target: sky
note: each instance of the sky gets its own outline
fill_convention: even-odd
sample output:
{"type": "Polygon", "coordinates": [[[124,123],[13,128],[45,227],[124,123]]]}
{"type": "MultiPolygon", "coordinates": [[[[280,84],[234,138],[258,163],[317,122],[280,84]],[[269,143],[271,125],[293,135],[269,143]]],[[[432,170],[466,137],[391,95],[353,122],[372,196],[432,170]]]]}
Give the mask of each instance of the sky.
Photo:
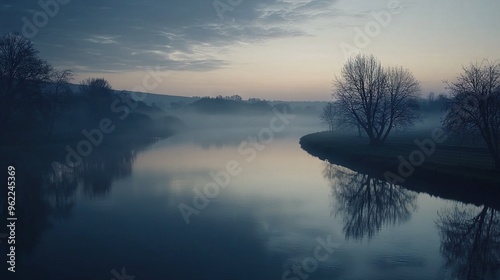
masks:
{"type": "Polygon", "coordinates": [[[358,0],[133,0],[44,0],[36,1],[0,0],[0,33],[19,32],[33,41],[41,57],[58,69],[72,69],[75,84],[88,77],[105,77],[116,90],[143,90],[155,93],[188,96],[240,95],[244,98],[262,98],[270,100],[331,100],[332,82],[349,56],[359,53],[374,54],[384,65],[408,68],[420,82],[423,96],[431,92],[439,93],[447,91],[444,81],[453,81],[465,65],[485,59],[495,61],[500,59],[500,0],[358,0]]]}

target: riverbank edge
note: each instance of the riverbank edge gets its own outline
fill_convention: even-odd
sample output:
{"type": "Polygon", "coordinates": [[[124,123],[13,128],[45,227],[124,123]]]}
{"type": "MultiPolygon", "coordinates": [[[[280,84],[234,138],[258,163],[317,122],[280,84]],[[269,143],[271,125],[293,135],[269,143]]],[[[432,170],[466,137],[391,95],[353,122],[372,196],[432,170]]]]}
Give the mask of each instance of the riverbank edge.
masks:
{"type": "MultiPolygon", "coordinates": [[[[485,205],[500,210],[500,178],[498,171],[439,164],[429,161],[425,161],[422,165],[415,167],[415,171],[409,176],[402,182],[397,183],[409,190],[420,192],[424,192],[430,195],[445,199],[450,199],[477,205],[485,205]]],[[[398,176],[398,167],[400,163],[398,158],[400,154],[395,152],[382,155],[366,151],[366,144],[357,144],[352,142],[348,145],[342,144],[349,142],[349,137],[335,136],[330,132],[318,132],[302,136],[299,142],[303,150],[314,156],[331,163],[343,166],[357,172],[367,174],[377,179],[387,181],[386,176],[389,172],[398,176]],[[363,153],[356,150],[356,144],[360,147],[363,153]]],[[[372,148],[376,152],[377,147],[372,148]]]]}

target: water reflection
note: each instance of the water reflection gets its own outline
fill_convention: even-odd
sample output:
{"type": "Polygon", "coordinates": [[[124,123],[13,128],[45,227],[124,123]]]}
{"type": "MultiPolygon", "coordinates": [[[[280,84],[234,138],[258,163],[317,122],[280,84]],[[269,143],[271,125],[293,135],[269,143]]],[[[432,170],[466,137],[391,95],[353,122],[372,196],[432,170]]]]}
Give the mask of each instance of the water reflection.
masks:
{"type": "Polygon", "coordinates": [[[363,240],[366,236],[369,240],[384,227],[399,224],[408,221],[411,217],[413,212],[417,209],[416,194],[401,187],[374,178],[366,174],[358,173],[343,167],[325,162],[325,166],[323,172],[324,177],[331,181],[333,201],[332,204],[332,215],[336,216],[341,215],[344,223],[343,229],[346,239],[352,238],[358,240],[363,240]]]}
{"type": "Polygon", "coordinates": [[[441,241],[440,251],[445,260],[448,267],[452,268],[452,272],[454,279],[498,279],[498,273],[500,266],[500,216],[497,210],[487,207],[478,208],[473,206],[456,203],[453,208],[442,209],[439,213],[438,218],[436,223],[440,233],[441,241]]]}
{"type": "MultiPolygon", "coordinates": [[[[16,167],[16,214],[18,218],[17,228],[19,233],[17,237],[19,245],[19,253],[30,253],[35,247],[45,230],[50,228],[54,220],[69,218],[76,201],[79,187],[88,198],[97,198],[108,194],[114,180],[130,175],[133,162],[138,152],[151,144],[154,140],[142,140],[140,141],[117,141],[104,143],[94,150],[92,154],[83,159],[82,163],[73,167],[63,164],[66,156],[64,148],[67,144],[10,148],[1,152],[1,166],[11,165],[16,167]]],[[[6,201],[6,192],[1,192],[0,196],[2,203],[6,201]]],[[[7,213],[1,212],[1,219],[5,220],[7,213]]],[[[2,209],[6,208],[3,204],[2,209]]]]}

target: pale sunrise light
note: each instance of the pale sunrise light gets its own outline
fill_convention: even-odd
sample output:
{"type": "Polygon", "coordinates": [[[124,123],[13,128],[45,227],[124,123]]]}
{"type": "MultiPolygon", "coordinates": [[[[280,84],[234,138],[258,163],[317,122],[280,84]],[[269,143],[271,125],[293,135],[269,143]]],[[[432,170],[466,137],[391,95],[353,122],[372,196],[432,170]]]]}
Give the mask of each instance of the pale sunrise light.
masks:
{"type": "MultiPolygon", "coordinates": [[[[352,51],[373,54],[389,65],[400,65],[411,70],[421,83],[424,95],[431,91],[444,93],[445,87],[442,81],[454,78],[463,65],[486,58],[494,60],[500,58],[500,37],[496,36],[500,20],[496,13],[500,6],[499,1],[409,1],[405,0],[349,1],[345,0],[287,2],[286,1],[245,1],[230,10],[217,10],[210,1],[179,2],[172,5],[159,1],[148,1],[135,4],[88,2],[84,5],[77,2],[65,4],[65,13],[53,18],[33,39],[42,56],[59,68],[73,68],[76,82],[92,76],[105,77],[117,89],[133,89],[145,75],[142,69],[160,67],[166,78],[150,92],[186,96],[209,96],[239,94],[245,98],[257,97],[269,99],[302,100],[330,100],[331,82],[346,59],[346,53],[341,46],[347,44],[353,47],[352,51]],[[112,9],[113,5],[120,5],[121,9],[112,9]]],[[[1,9],[10,20],[0,27],[1,31],[31,32],[19,19],[24,13],[21,6],[3,5],[1,9]]]]}

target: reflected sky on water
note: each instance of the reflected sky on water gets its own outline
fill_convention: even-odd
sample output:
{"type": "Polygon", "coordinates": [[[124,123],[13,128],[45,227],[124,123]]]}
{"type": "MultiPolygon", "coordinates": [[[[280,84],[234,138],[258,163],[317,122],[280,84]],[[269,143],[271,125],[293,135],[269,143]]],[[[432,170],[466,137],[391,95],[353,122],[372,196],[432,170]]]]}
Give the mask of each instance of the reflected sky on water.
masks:
{"type": "Polygon", "coordinates": [[[203,139],[203,134],[194,131],[156,142],[113,145],[87,159],[83,165],[68,173],[60,180],[54,180],[51,164],[56,158],[54,153],[40,154],[41,161],[30,168],[29,156],[18,156],[20,180],[18,188],[20,221],[19,236],[18,279],[112,279],[112,269],[119,271],[125,267],[128,274],[140,279],[303,279],[305,274],[310,279],[454,279],[493,279],[499,263],[500,228],[498,210],[467,205],[407,190],[313,157],[301,149],[298,141],[300,136],[318,128],[308,127],[279,135],[252,159],[237,151],[240,143],[259,130],[255,128],[225,137],[223,128],[216,138],[203,139]],[[197,214],[191,215],[187,226],[179,208],[180,203],[193,206],[194,188],[201,190],[214,179],[209,174],[224,171],[229,160],[238,162],[242,172],[230,178],[230,183],[197,214]],[[339,245],[311,272],[283,274],[313,257],[319,238],[339,245]]]}

